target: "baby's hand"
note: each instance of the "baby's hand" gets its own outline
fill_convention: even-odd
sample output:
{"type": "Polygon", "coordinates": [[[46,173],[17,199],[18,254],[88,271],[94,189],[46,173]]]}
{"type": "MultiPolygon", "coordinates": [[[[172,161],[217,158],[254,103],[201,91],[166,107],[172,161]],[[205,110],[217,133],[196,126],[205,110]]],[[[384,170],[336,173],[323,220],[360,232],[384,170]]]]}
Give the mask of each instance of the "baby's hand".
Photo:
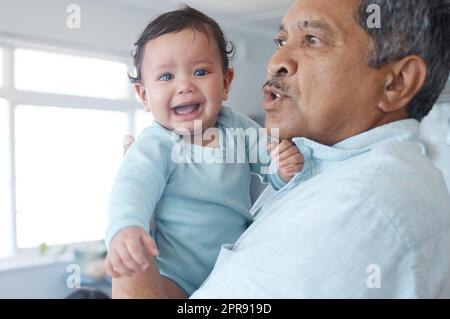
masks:
{"type": "Polygon", "coordinates": [[[156,244],[152,237],[142,228],[138,227],[127,227],[120,231],[112,240],[109,248],[108,255],[105,261],[105,266],[108,274],[113,277],[132,276],[145,270],[149,265],[147,255],[156,256],[159,254],[156,244]]]}
{"type": "Polygon", "coordinates": [[[289,182],[297,173],[303,169],[304,161],[304,157],[300,152],[298,148],[292,141],[288,140],[282,140],[280,144],[273,143],[269,144],[269,150],[271,151],[271,155],[272,159],[278,163],[278,172],[280,176],[285,182],[289,182]]]}

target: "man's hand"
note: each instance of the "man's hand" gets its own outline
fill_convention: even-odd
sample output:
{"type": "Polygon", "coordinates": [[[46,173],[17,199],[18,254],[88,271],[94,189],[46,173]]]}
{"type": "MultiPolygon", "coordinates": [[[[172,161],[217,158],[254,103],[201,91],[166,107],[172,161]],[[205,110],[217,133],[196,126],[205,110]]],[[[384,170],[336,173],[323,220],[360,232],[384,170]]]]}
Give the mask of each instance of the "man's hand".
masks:
{"type": "Polygon", "coordinates": [[[278,172],[280,176],[285,182],[289,182],[297,173],[303,169],[304,162],[304,158],[297,147],[292,141],[288,140],[282,140],[280,144],[273,143],[269,144],[269,149],[271,153],[272,160],[276,161],[278,166],[278,172]]]}
{"type": "Polygon", "coordinates": [[[106,270],[109,275],[116,278],[123,276],[133,276],[138,273],[145,271],[149,265],[148,255],[156,257],[159,253],[156,244],[152,237],[142,228],[138,227],[127,227],[119,232],[112,240],[109,248],[108,255],[105,261],[106,270]]]}

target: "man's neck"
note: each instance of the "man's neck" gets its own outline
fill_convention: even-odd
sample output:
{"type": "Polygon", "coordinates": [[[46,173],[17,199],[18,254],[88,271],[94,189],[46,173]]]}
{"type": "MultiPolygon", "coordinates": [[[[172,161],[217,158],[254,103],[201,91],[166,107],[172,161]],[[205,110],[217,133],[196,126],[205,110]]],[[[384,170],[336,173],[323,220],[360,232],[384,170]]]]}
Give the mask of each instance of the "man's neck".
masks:
{"type": "Polygon", "coordinates": [[[410,118],[405,109],[399,111],[386,113],[385,111],[381,113],[370,122],[369,122],[363,127],[359,127],[353,130],[348,130],[349,133],[343,135],[337,138],[330,143],[321,143],[329,146],[334,145],[342,141],[352,137],[371,130],[378,127],[394,122],[404,120],[410,118]]]}
{"type": "Polygon", "coordinates": [[[374,121],[374,125],[371,128],[371,129],[394,122],[404,120],[410,118],[406,110],[401,110],[396,112],[384,113],[384,116],[379,119],[376,120],[378,121],[374,121]]]}

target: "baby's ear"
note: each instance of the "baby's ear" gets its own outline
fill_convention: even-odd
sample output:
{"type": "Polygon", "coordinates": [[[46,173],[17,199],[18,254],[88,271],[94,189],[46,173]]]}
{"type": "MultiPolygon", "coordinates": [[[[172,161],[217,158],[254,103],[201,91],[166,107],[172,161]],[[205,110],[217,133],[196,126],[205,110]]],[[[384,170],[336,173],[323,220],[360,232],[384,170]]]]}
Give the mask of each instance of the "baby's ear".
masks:
{"type": "Polygon", "coordinates": [[[223,99],[224,101],[228,99],[229,91],[231,87],[231,84],[233,80],[234,76],[234,71],[232,68],[228,68],[225,73],[224,76],[223,95],[223,99]]]}
{"type": "Polygon", "coordinates": [[[136,83],[135,86],[135,90],[140,99],[143,104],[144,108],[144,111],[149,112],[150,112],[150,107],[148,101],[145,87],[140,83],[136,83]]]}

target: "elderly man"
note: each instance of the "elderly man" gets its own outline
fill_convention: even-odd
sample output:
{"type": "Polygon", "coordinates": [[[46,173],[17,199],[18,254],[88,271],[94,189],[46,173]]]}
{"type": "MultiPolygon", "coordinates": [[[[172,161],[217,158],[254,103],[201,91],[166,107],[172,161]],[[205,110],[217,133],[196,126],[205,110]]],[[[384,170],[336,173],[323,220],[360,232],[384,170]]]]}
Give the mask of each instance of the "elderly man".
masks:
{"type": "MultiPolygon", "coordinates": [[[[276,40],[278,48],[268,66],[269,79],[264,89],[267,129],[279,128],[280,137],[293,140],[305,157],[305,167],[289,184],[266,200],[253,206],[255,220],[235,244],[223,246],[214,269],[201,288],[193,294],[194,298],[450,298],[450,197],[441,174],[423,153],[418,142],[419,122],[428,114],[443,88],[450,71],[450,4],[448,0],[334,0],[297,0],[281,24],[276,40]],[[371,28],[369,7],[374,3],[380,10],[381,28],[371,28]]],[[[115,280],[114,291],[116,296],[146,297],[146,275],[142,274],[139,278],[115,280]]]]}

